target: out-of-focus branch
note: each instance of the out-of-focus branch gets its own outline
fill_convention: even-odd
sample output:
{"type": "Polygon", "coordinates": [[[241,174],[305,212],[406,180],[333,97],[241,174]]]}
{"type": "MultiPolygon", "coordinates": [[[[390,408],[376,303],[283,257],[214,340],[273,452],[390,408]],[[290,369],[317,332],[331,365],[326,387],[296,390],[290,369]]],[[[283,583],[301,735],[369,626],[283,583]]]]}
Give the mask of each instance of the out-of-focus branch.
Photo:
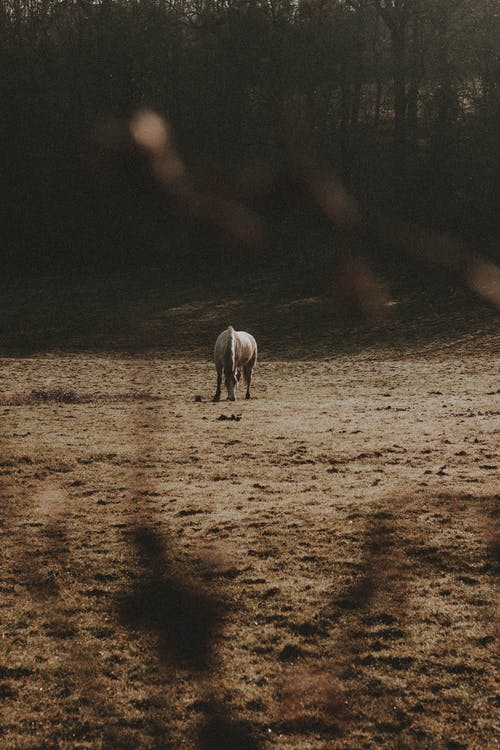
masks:
{"type": "Polygon", "coordinates": [[[450,273],[452,277],[468,287],[496,309],[500,310],[500,268],[491,261],[471,252],[462,242],[443,234],[436,233],[418,226],[406,225],[400,222],[379,219],[374,229],[377,241],[427,266],[438,268],[450,273]]]}
{"type": "Polygon", "coordinates": [[[364,261],[358,258],[354,259],[350,248],[360,236],[376,242],[429,267],[438,267],[448,272],[458,281],[464,284],[494,307],[500,310],[500,267],[474,253],[462,242],[418,226],[414,226],[380,216],[375,221],[368,223],[353,195],[333,173],[325,175],[315,151],[311,130],[305,112],[305,104],[301,97],[294,97],[285,105],[285,128],[290,169],[293,178],[302,184],[306,192],[336,229],[344,247],[344,259],[340,264],[340,276],[335,281],[334,295],[338,293],[339,303],[354,302],[369,317],[379,318],[390,303],[380,283],[364,261]]]}
{"type": "Polygon", "coordinates": [[[251,249],[261,249],[264,244],[264,225],[257,215],[236,199],[225,194],[223,185],[211,185],[209,189],[197,184],[193,176],[187,168],[173,143],[171,127],[164,117],[150,110],[140,110],[130,122],[130,131],[134,141],[148,156],[153,174],[162,187],[166,190],[180,212],[186,214],[212,226],[228,239],[239,243],[251,249]]]}

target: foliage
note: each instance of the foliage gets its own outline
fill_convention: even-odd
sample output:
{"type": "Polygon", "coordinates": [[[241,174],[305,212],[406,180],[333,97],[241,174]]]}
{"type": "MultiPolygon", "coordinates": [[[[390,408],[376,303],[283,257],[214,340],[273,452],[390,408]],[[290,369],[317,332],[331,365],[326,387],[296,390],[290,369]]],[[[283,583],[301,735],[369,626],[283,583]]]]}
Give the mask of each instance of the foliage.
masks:
{"type": "MultiPolygon", "coordinates": [[[[215,247],[208,262],[225,257],[203,222],[186,221],[153,181],[144,160],[129,138],[127,123],[138,109],[147,106],[163,114],[171,123],[179,151],[208,190],[215,182],[259,210],[276,229],[267,248],[270,257],[282,251],[276,236],[286,236],[286,223],[304,197],[289,170],[284,114],[289,98],[300,96],[310,121],[314,147],[324,171],[337,173],[367,208],[383,209],[486,242],[498,231],[498,188],[500,104],[499,70],[500,16],[496,3],[482,0],[238,0],[103,0],[97,1],[3,0],[0,10],[0,98],[4,115],[0,123],[2,222],[7,267],[46,270],[75,267],[90,270],[160,261],[181,266],[203,261],[202,248],[215,247]]],[[[308,242],[309,220],[292,219],[297,240],[290,248],[291,256],[299,261],[308,242]]],[[[326,243],[322,232],[317,245],[326,243]]]]}

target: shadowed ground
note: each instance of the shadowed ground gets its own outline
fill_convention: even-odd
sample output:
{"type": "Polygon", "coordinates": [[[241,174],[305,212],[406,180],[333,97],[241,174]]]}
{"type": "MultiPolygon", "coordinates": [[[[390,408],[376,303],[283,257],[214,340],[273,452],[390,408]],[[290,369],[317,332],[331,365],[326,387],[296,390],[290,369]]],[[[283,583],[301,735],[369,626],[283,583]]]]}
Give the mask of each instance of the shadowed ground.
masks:
{"type": "Polygon", "coordinates": [[[293,282],[281,269],[268,276],[240,277],[229,272],[199,279],[194,273],[195,283],[176,282],[164,271],[157,269],[103,279],[47,279],[43,282],[4,284],[0,300],[0,353],[24,355],[51,351],[116,351],[141,353],[151,349],[168,357],[174,354],[203,360],[211,358],[216,337],[228,324],[254,332],[261,349],[267,349],[267,359],[284,359],[328,357],[343,353],[359,353],[367,349],[390,350],[399,355],[417,347],[446,347],[455,342],[481,340],[498,330],[498,316],[488,304],[451,281],[406,268],[393,274],[392,282],[374,281],[375,288],[362,289],[338,288],[337,277],[326,272],[320,280],[306,282],[299,274],[293,282]],[[374,296],[381,307],[372,318],[370,306],[364,316],[355,298],[364,293],[374,296]]]}

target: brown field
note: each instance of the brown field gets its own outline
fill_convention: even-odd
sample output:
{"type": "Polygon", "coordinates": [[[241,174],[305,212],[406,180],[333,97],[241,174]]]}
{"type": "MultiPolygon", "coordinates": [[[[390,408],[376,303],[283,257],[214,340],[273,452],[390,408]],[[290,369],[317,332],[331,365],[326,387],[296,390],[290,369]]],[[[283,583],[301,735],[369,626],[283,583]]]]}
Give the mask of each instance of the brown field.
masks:
{"type": "Polygon", "coordinates": [[[438,315],[368,333],[364,329],[320,327],[324,314],[313,299],[283,302],[281,320],[288,339],[263,324],[270,305],[248,315],[262,345],[252,401],[210,403],[216,383],[210,356],[213,338],[228,322],[243,323],[245,306],[176,302],[166,311],[148,310],[148,324],[134,340],[134,354],[120,352],[120,334],[115,335],[113,351],[102,346],[106,331],[84,336],[73,321],[51,328],[47,306],[40,314],[42,333],[11,328],[4,339],[0,373],[2,528],[0,695],[2,699],[0,746],[7,748],[188,748],[242,750],[257,748],[422,748],[451,750],[498,747],[495,686],[495,504],[499,496],[499,338],[491,314],[483,309],[465,316],[450,312],[445,325],[438,315]],[[305,335],[316,320],[319,333],[312,346],[305,335]],[[196,319],[202,321],[200,334],[188,343],[196,319]],[[53,350],[58,337],[66,343],[63,351],[53,350]],[[294,316],[308,325],[289,328],[294,316]],[[12,351],[17,340],[22,357],[12,351]]]}

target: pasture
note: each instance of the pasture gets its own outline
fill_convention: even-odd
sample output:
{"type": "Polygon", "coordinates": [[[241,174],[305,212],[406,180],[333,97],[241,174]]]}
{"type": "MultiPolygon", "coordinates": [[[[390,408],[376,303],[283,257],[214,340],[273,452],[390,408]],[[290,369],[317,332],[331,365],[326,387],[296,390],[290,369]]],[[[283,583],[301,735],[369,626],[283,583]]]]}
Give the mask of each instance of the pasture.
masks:
{"type": "MultiPolygon", "coordinates": [[[[7,350],[0,369],[2,537],[0,692],[3,701],[0,743],[4,748],[193,748],[210,749],[293,748],[300,750],[379,748],[495,748],[495,505],[499,492],[498,334],[484,310],[436,335],[434,318],[419,338],[381,331],[375,344],[364,331],[323,332],[316,346],[310,347],[296,327],[296,348],[261,324],[267,312],[249,322],[232,316],[240,310],[210,307],[203,332],[190,347],[188,309],[175,304],[161,319],[150,314],[149,349],[126,351],[93,345],[78,332],[62,350],[37,351],[29,340],[20,356],[7,350]],[[211,402],[216,379],[211,354],[216,335],[231,321],[253,331],[260,347],[251,400],[211,402]],[[161,346],[151,346],[161,329],[161,346]]],[[[283,315],[312,315],[313,302],[283,308],[283,315]]]]}

